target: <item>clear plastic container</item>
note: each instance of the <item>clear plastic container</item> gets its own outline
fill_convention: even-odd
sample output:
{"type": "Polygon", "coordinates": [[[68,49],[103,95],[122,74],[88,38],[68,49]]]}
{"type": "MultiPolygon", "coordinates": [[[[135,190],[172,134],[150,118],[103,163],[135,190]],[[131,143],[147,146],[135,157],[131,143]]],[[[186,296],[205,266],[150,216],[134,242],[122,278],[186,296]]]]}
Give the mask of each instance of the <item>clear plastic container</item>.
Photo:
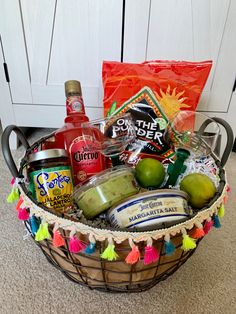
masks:
{"type": "Polygon", "coordinates": [[[92,177],[82,186],[76,188],[73,194],[73,198],[76,203],[83,212],[84,215],[87,219],[91,219],[108,209],[112,206],[124,200],[128,197],[137,193],[138,193],[139,189],[134,176],[134,170],[126,166],[118,166],[104,171],[99,174],[92,177]]]}

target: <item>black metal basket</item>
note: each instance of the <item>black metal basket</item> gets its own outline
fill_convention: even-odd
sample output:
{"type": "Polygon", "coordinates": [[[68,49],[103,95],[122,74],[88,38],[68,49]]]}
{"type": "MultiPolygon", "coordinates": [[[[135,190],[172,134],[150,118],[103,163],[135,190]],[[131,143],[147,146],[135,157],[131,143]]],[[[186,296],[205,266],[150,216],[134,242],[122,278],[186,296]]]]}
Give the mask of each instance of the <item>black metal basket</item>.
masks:
{"type": "MultiPolygon", "coordinates": [[[[186,225],[181,223],[174,228],[163,228],[163,232],[170,232],[170,238],[176,248],[174,254],[170,256],[166,255],[164,247],[165,245],[165,240],[164,236],[153,237],[153,245],[159,252],[159,260],[149,265],[144,265],[143,260],[146,242],[144,241],[137,241],[137,245],[141,254],[141,260],[130,266],[124,261],[130,249],[129,236],[134,235],[138,237],[150,233],[151,235],[155,234],[155,230],[146,230],[131,232],[125,229],[120,231],[127,233],[127,238],[122,241],[117,241],[116,246],[116,251],[119,256],[117,260],[112,261],[104,260],[101,255],[107,245],[108,240],[99,236],[99,230],[94,228],[95,234],[98,234],[98,239],[96,243],[96,251],[91,255],[81,252],[75,254],[70,252],[69,247],[69,236],[70,232],[64,228],[60,228],[60,232],[66,243],[61,247],[55,247],[51,240],[35,241],[49,262],[63,273],[68,278],[74,282],[92,289],[109,292],[138,292],[146,290],[152,287],[172,274],[183,265],[194,252],[200,242],[200,238],[196,242],[196,248],[185,252],[182,248],[182,236],[183,228],[186,228],[188,235],[194,229],[195,217],[186,225]],[[170,231],[175,230],[174,234],[170,231]]],[[[26,157],[35,147],[39,149],[48,137],[42,138],[31,146],[28,143],[21,130],[15,126],[8,126],[4,131],[2,138],[2,147],[5,160],[14,178],[24,178],[23,170],[26,164],[26,157]],[[26,150],[25,156],[21,161],[19,172],[12,157],[9,145],[9,138],[12,131],[16,133],[26,150]]],[[[227,144],[223,155],[221,161],[216,159],[216,163],[219,168],[220,182],[217,192],[213,200],[202,211],[202,223],[205,223],[207,218],[217,212],[223,200],[226,190],[226,185],[225,172],[223,167],[227,160],[233,145],[233,134],[229,125],[223,120],[218,118],[214,118],[219,124],[223,125],[227,133],[227,144]]],[[[39,204],[33,199],[24,182],[20,182],[19,186],[24,199],[35,208],[47,213],[47,209],[39,204]]],[[[83,242],[88,243],[90,238],[89,232],[77,231],[77,235],[83,242]]],[[[106,233],[110,236],[116,234],[117,230],[109,229],[104,229],[102,234],[106,233]]],[[[35,240],[35,236],[31,231],[30,223],[26,220],[25,225],[35,240]]],[[[49,231],[53,233],[54,223],[49,223],[49,231]]],[[[93,227],[85,225],[85,229],[93,232],[93,227]]]]}

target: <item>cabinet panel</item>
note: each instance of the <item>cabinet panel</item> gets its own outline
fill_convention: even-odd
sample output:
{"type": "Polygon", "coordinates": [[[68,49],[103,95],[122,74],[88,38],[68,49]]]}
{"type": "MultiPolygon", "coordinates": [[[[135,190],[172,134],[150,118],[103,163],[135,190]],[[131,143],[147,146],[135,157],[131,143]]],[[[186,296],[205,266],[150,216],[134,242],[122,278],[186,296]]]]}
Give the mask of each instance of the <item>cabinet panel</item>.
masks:
{"type": "Polygon", "coordinates": [[[219,53],[217,57],[217,65],[213,74],[214,76],[212,82],[211,91],[209,99],[209,104],[210,108],[214,108],[215,111],[222,111],[222,107],[226,113],[229,108],[230,102],[232,95],[232,91],[233,87],[236,77],[236,37],[235,33],[236,27],[236,1],[231,1],[227,16],[226,22],[224,26],[224,34],[221,39],[219,53]]]}
{"type": "Polygon", "coordinates": [[[231,92],[233,76],[235,75],[235,67],[230,68],[230,64],[234,58],[232,51],[235,51],[235,45],[236,37],[234,33],[236,26],[235,1],[225,0],[176,0],[178,1],[168,0],[164,1],[158,0],[143,1],[140,9],[135,8],[136,1],[131,0],[127,0],[126,11],[126,16],[129,16],[131,21],[125,20],[125,38],[130,39],[135,29],[140,31],[141,36],[133,37],[133,40],[125,40],[126,46],[124,53],[124,61],[131,62],[130,51],[132,51],[133,62],[140,62],[144,60],[164,59],[197,61],[204,60],[213,60],[213,67],[199,103],[198,109],[205,111],[213,111],[227,112],[231,92]],[[149,11],[149,21],[147,26],[143,20],[140,21],[140,10],[144,12],[146,18],[149,11]],[[142,35],[142,28],[147,32],[147,36],[142,35]],[[224,90],[218,86],[223,82],[224,90]]]}
{"type": "MultiPolygon", "coordinates": [[[[212,95],[216,95],[217,99],[219,96],[219,91],[213,89],[214,81],[222,78],[222,73],[215,74],[219,68],[219,58],[224,57],[224,54],[222,50],[222,40],[228,36],[225,32],[226,25],[230,23],[228,14],[231,9],[230,4],[230,0],[200,0],[198,1],[192,1],[193,22],[194,56],[194,60],[200,60],[209,59],[213,60],[213,66],[199,103],[198,110],[209,111],[217,111],[226,112],[229,101],[229,97],[228,90],[221,90],[221,95],[223,95],[224,100],[223,102],[211,100],[212,95]]],[[[225,60],[225,66],[227,66],[227,60],[225,60]]],[[[231,86],[230,82],[226,83],[231,86]]]]}
{"type": "Polygon", "coordinates": [[[192,11],[191,1],[187,0],[176,1],[170,0],[156,0],[151,2],[149,29],[147,48],[147,54],[146,58],[149,60],[155,59],[174,60],[172,59],[183,60],[193,60],[193,44],[192,23],[192,11]]]}
{"type": "Polygon", "coordinates": [[[146,60],[147,41],[148,35],[149,20],[150,8],[151,0],[126,0],[125,11],[125,22],[124,45],[124,59],[123,57],[124,62],[142,62],[146,60]]]}
{"type": "Polygon", "coordinates": [[[31,84],[36,85],[45,85],[47,79],[48,65],[50,54],[51,43],[53,32],[53,26],[55,18],[56,6],[57,1],[53,0],[50,1],[46,0],[35,0],[33,1],[21,0],[22,12],[22,21],[24,26],[27,49],[29,60],[29,65],[31,76],[31,84]]]}
{"type": "Polygon", "coordinates": [[[11,95],[13,102],[16,101],[20,102],[31,103],[32,99],[30,85],[30,74],[28,64],[28,58],[25,43],[24,30],[21,19],[21,6],[19,1],[13,0],[1,0],[0,5],[0,31],[4,56],[7,63],[10,80],[11,95]]]}
{"type": "MultiPolygon", "coordinates": [[[[25,81],[25,77],[19,78],[21,71],[21,64],[18,64],[18,56],[13,54],[9,55],[9,50],[6,54],[9,58],[9,64],[11,64],[11,76],[17,75],[16,86],[10,86],[14,103],[57,105],[64,105],[65,101],[64,90],[64,81],[71,79],[81,80],[85,105],[96,107],[102,107],[101,99],[101,68],[103,59],[120,60],[121,56],[122,5],[123,0],[69,0],[38,0],[30,1],[26,0],[12,1],[3,0],[6,5],[5,13],[13,25],[13,29],[9,28],[6,33],[13,38],[18,36],[21,46],[25,45],[27,49],[20,47],[26,55],[27,70],[30,75],[26,88],[22,88],[20,82],[25,81]],[[25,89],[30,96],[24,98],[19,96],[18,89],[25,89]],[[14,4],[14,9],[7,5],[8,1],[14,4]],[[15,13],[20,19],[15,21],[15,13]]],[[[12,44],[5,39],[3,44],[12,48],[12,44]]]]}

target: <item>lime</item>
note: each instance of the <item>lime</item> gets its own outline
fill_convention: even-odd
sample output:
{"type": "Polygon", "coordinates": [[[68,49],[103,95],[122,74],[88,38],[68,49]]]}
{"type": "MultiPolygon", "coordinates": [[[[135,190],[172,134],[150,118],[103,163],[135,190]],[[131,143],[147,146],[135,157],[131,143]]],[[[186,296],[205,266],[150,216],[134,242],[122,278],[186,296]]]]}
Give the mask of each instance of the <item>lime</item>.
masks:
{"type": "Polygon", "coordinates": [[[156,188],[160,186],[163,182],[165,177],[165,169],[161,162],[155,159],[151,158],[145,158],[141,160],[140,160],[136,166],[135,168],[135,172],[136,178],[140,185],[145,188],[152,187],[156,188]]]}
{"type": "Polygon", "coordinates": [[[184,177],[182,181],[180,183],[180,189],[184,191],[190,196],[189,203],[192,207],[199,209],[203,207],[212,199],[216,192],[216,188],[213,182],[207,175],[198,173],[193,173],[184,177]]]}

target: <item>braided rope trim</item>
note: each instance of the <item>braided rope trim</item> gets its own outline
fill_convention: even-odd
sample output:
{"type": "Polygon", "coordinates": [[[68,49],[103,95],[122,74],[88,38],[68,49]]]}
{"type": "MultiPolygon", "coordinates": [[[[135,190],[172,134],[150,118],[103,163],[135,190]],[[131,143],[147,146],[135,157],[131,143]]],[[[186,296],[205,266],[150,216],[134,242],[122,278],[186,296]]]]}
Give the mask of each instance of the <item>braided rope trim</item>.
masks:
{"type": "Polygon", "coordinates": [[[59,217],[51,213],[45,211],[34,203],[29,198],[25,193],[19,185],[19,189],[24,200],[24,205],[30,209],[30,214],[40,218],[46,222],[51,225],[57,224],[58,228],[61,228],[69,231],[74,230],[84,235],[91,236],[97,241],[104,241],[109,238],[112,238],[114,242],[118,244],[129,239],[134,241],[136,243],[146,241],[151,238],[151,239],[156,240],[166,236],[174,236],[179,233],[183,231],[184,229],[188,230],[193,228],[195,224],[202,223],[208,218],[210,218],[215,212],[216,214],[218,210],[223,203],[224,198],[227,194],[227,178],[225,185],[221,195],[210,207],[204,210],[197,213],[193,218],[186,221],[167,228],[150,231],[139,232],[117,231],[95,228],[84,224],[79,222],[75,222],[64,218],[59,217]]]}

